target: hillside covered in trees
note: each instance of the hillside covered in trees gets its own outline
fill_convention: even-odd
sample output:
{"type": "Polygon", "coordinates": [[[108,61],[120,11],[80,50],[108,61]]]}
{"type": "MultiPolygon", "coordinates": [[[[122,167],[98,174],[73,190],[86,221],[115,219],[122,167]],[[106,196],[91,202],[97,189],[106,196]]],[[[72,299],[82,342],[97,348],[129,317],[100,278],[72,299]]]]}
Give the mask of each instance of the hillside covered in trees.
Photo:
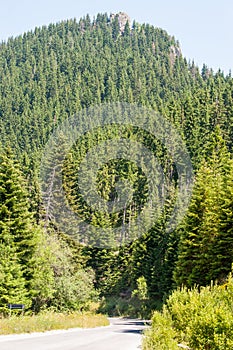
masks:
{"type": "Polygon", "coordinates": [[[205,65],[200,72],[193,62],[188,62],[183,56],[178,42],[165,31],[147,24],[131,23],[128,17],[122,14],[115,15],[99,14],[92,21],[88,15],[80,20],[73,19],[39,28],[0,44],[0,247],[0,307],[3,312],[7,304],[15,301],[23,303],[30,309],[38,311],[46,307],[61,309],[80,309],[86,307],[91,300],[101,297],[103,301],[102,309],[108,312],[146,313],[160,303],[177,286],[208,285],[212,280],[222,284],[231,270],[233,245],[232,219],[233,207],[233,165],[232,161],[233,139],[233,79],[230,73],[226,76],[220,71],[215,73],[205,65]],[[115,186],[119,180],[128,180],[134,188],[132,203],[124,210],[111,216],[93,212],[86,204],[78,186],[76,173],[83,156],[101,141],[112,140],[116,137],[130,138],[141,143],[157,154],[168,178],[167,195],[163,211],[149,231],[141,232],[140,237],[127,244],[112,248],[99,248],[81,243],[60,230],[53,218],[47,214],[40,187],[40,165],[45,145],[56,128],[69,117],[92,106],[119,102],[138,105],[157,112],[177,129],[188,150],[194,171],[194,186],[189,208],[182,222],[171,232],[166,232],[166,224],[176,195],[177,185],[176,171],[161,143],[149,134],[131,126],[119,129],[104,127],[91,133],[76,142],[59,168],[64,180],[63,186],[74,211],[94,226],[102,229],[133,220],[142,209],[148,197],[146,175],[138,165],[123,159],[114,159],[106,163],[98,172],[98,191],[105,200],[116,199],[115,186]]]}

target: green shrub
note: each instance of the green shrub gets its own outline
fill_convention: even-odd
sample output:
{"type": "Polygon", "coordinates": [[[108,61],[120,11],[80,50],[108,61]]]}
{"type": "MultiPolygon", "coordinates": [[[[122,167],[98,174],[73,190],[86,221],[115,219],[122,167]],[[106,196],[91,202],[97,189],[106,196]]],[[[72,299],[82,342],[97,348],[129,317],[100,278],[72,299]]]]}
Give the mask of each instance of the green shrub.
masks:
{"type": "Polygon", "coordinates": [[[208,287],[198,288],[196,287],[190,290],[184,288],[174,291],[167,301],[161,313],[154,313],[152,327],[150,331],[146,333],[146,337],[144,343],[144,350],[161,349],[173,349],[172,345],[176,340],[176,347],[180,343],[186,344],[192,349],[228,350],[233,349],[233,280],[231,274],[226,284],[223,286],[212,285],[208,287]]]}
{"type": "Polygon", "coordinates": [[[158,349],[161,350],[171,350],[175,349],[177,350],[177,345],[178,343],[176,339],[176,333],[174,329],[172,327],[172,320],[169,314],[167,313],[162,314],[156,311],[153,316],[152,321],[152,329],[146,331],[144,340],[143,341],[143,349],[146,350],[158,349]]]}
{"type": "Polygon", "coordinates": [[[130,309],[131,309],[130,305],[129,300],[116,296],[110,296],[112,297],[104,298],[102,299],[99,310],[101,313],[108,314],[108,315],[113,317],[118,316],[132,316],[131,313],[130,309]]]}

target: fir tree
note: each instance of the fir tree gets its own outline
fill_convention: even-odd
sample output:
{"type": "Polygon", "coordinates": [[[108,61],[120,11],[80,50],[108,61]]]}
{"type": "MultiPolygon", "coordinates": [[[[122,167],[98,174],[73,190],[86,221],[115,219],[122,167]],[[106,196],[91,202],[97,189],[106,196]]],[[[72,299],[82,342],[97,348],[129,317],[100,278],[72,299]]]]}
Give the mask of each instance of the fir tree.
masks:
{"type": "Polygon", "coordinates": [[[13,158],[12,153],[8,150],[1,154],[0,171],[0,239],[2,244],[9,246],[14,250],[25,279],[26,287],[29,287],[33,276],[33,268],[32,259],[34,254],[36,242],[35,241],[32,214],[29,210],[29,202],[27,197],[26,186],[17,162],[13,158]]]}

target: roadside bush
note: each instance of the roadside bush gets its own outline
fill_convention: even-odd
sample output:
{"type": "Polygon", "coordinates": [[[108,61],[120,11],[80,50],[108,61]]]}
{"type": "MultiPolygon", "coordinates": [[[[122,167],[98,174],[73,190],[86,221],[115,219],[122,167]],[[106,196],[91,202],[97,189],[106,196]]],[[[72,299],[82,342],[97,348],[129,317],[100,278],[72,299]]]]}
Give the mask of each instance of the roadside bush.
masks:
{"type": "Polygon", "coordinates": [[[108,298],[103,297],[100,303],[99,312],[106,314],[112,317],[121,316],[129,316],[131,315],[129,311],[129,300],[127,300],[117,296],[112,296],[110,297],[106,297],[108,298]]]}
{"type": "Polygon", "coordinates": [[[144,343],[144,349],[149,350],[148,344],[150,344],[150,349],[173,349],[174,340],[176,340],[176,344],[181,343],[193,349],[229,350],[233,348],[233,280],[231,274],[226,284],[222,286],[213,285],[201,288],[196,287],[190,290],[184,288],[174,291],[167,301],[163,309],[162,313],[154,313],[152,326],[151,330],[147,333],[144,343]],[[167,336],[163,335],[167,332],[167,336]]]}
{"type": "Polygon", "coordinates": [[[91,302],[97,300],[98,294],[94,287],[94,278],[95,280],[94,270],[86,268],[77,262],[74,262],[74,253],[67,243],[51,231],[50,235],[41,235],[37,253],[37,264],[34,270],[34,278],[32,285],[34,291],[33,296],[33,311],[37,313],[43,310],[51,309],[59,312],[71,310],[74,311],[87,310],[91,302]]]}
{"type": "Polygon", "coordinates": [[[162,314],[156,311],[153,316],[152,321],[152,328],[145,332],[145,337],[143,341],[143,349],[146,350],[158,349],[161,350],[177,350],[177,345],[178,343],[176,339],[177,334],[176,333],[172,326],[172,320],[170,315],[166,311],[162,314]]]}
{"type": "Polygon", "coordinates": [[[97,297],[98,295],[93,285],[94,274],[92,270],[85,271],[84,269],[80,269],[72,275],[68,273],[56,279],[56,289],[53,300],[51,301],[51,305],[57,310],[61,311],[70,310],[88,310],[89,307],[92,301],[97,301],[97,297]]]}

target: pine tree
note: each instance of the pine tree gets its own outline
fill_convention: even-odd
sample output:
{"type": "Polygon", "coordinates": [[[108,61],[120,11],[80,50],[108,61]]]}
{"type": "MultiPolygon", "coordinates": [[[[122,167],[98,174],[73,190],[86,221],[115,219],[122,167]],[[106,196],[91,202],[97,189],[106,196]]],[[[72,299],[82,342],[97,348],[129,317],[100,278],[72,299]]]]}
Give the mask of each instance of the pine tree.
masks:
{"type": "MultiPolygon", "coordinates": [[[[231,267],[233,262],[233,258],[232,254],[233,250],[233,192],[233,162],[229,159],[227,163],[229,164],[229,170],[226,174],[223,184],[222,190],[220,194],[220,201],[219,228],[214,238],[214,243],[212,249],[212,260],[210,264],[211,269],[212,273],[211,275],[212,279],[221,281],[225,279],[231,270],[231,267]]],[[[225,166],[227,165],[225,162],[225,166]]]]}
{"type": "Polygon", "coordinates": [[[178,259],[174,275],[175,280],[178,285],[184,284],[190,286],[201,283],[203,284],[208,267],[206,263],[205,254],[206,254],[205,250],[208,249],[208,246],[203,246],[202,242],[203,238],[201,230],[206,209],[206,198],[208,197],[210,173],[210,169],[208,168],[206,163],[203,163],[196,178],[195,185],[193,192],[191,201],[188,212],[180,229],[180,240],[178,254],[178,259]],[[200,271],[200,263],[205,270],[200,271]]]}
{"type": "Polygon", "coordinates": [[[228,276],[230,271],[232,262],[232,251],[233,247],[232,232],[232,162],[228,153],[224,142],[217,128],[210,145],[211,154],[209,160],[205,161],[199,170],[196,181],[189,210],[184,221],[181,231],[180,245],[178,253],[178,259],[174,275],[175,280],[178,285],[184,284],[192,287],[194,284],[205,285],[213,281],[220,281],[228,276]]]}
{"type": "Polygon", "coordinates": [[[32,213],[29,212],[29,202],[27,197],[26,186],[17,162],[13,158],[12,153],[8,150],[1,154],[0,171],[0,239],[1,243],[7,246],[9,245],[15,252],[18,262],[21,267],[26,283],[26,287],[30,288],[30,282],[33,277],[33,268],[32,259],[34,254],[36,242],[35,242],[33,222],[32,217],[32,213]]]}
{"type": "Polygon", "coordinates": [[[27,309],[31,304],[28,292],[26,288],[26,282],[23,276],[22,266],[20,265],[19,260],[15,251],[14,247],[7,245],[3,243],[0,243],[0,312],[8,313],[7,312],[8,303],[9,304],[15,303],[24,304],[27,309]]]}

